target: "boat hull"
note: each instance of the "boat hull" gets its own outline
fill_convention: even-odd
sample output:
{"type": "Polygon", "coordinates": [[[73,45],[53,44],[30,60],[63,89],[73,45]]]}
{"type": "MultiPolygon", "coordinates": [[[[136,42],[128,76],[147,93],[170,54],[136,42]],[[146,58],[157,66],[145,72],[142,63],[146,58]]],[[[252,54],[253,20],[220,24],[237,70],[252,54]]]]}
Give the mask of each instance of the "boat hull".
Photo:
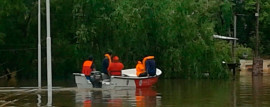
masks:
{"type": "MultiPolygon", "coordinates": [[[[161,72],[158,68],[157,71],[158,71],[156,76],[144,77],[140,77],[134,76],[134,71],[136,74],[136,70],[132,69],[128,69],[122,71],[123,76],[111,76],[110,79],[105,79],[101,82],[102,84],[102,89],[131,89],[145,87],[150,87],[158,81],[158,78],[161,74],[161,72]]],[[[75,77],[75,81],[77,85],[78,88],[82,88],[91,89],[93,88],[92,83],[88,80],[86,78],[84,74],[78,73],[73,73],[73,74],[75,77]]]]}

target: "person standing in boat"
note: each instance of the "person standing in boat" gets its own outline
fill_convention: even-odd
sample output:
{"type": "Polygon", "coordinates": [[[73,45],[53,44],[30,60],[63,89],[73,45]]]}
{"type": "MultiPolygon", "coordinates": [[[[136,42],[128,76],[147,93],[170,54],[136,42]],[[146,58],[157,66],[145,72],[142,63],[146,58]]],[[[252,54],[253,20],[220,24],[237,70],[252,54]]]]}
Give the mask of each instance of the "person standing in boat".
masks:
{"type": "Polygon", "coordinates": [[[88,59],[85,61],[84,61],[82,69],[82,73],[85,75],[88,80],[90,80],[90,78],[91,72],[96,70],[95,67],[94,63],[93,62],[93,57],[90,55],[88,59]]]}
{"type": "Polygon", "coordinates": [[[108,52],[104,55],[105,57],[102,62],[102,73],[106,74],[107,76],[108,74],[108,67],[110,66],[111,62],[111,58],[112,52],[108,52]]]}
{"type": "Polygon", "coordinates": [[[113,60],[109,67],[108,66],[108,71],[111,77],[112,76],[121,76],[122,73],[121,72],[124,67],[124,65],[119,61],[119,57],[117,56],[115,56],[114,55],[113,60]]]}
{"type": "Polygon", "coordinates": [[[145,70],[144,66],[141,61],[140,59],[137,63],[136,68],[136,75],[139,77],[143,77],[147,76],[147,72],[145,72],[145,70]]]}
{"type": "Polygon", "coordinates": [[[143,63],[144,67],[146,71],[149,76],[155,76],[156,74],[156,66],[154,58],[154,56],[146,56],[145,58],[144,56],[143,63]]]}

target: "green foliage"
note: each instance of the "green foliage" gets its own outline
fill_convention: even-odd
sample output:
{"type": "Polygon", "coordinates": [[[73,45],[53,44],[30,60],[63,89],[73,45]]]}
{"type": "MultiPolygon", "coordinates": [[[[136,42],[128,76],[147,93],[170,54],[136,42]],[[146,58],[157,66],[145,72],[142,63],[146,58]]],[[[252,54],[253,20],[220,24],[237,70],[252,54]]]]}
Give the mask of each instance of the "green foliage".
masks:
{"type": "MultiPolygon", "coordinates": [[[[213,7],[221,2],[210,2],[213,4],[207,8],[204,7],[208,4],[203,1],[196,2],[192,1],[185,1],[181,0],[177,1],[168,1],[154,2],[150,0],[146,1],[141,1],[121,0],[119,1],[111,1],[99,3],[98,1],[94,1],[82,5],[82,1],[78,1],[73,10],[73,13],[78,20],[75,24],[77,27],[76,35],[75,37],[77,41],[76,48],[78,53],[77,57],[86,56],[88,52],[97,55],[102,55],[108,49],[112,49],[115,55],[119,55],[126,68],[131,68],[135,67],[136,61],[142,58],[146,54],[151,54],[156,56],[157,64],[164,71],[164,77],[168,78],[173,77],[186,77],[201,78],[203,72],[211,72],[213,78],[223,78],[227,76],[226,72],[221,64],[221,57],[215,56],[221,54],[227,56],[227,54],[223,54],[223,51],[216,51],[215,44],[212,38],[214,31],[215,24],[209,19],[215,15],[213,8],[217,8],[221,6],[227,25],[223,25],[229,27],[230,19],[225,15],[230,13],[230,7],[228,2],[225,2],[221,5],[213,7]],[[91,18],[79,17],[84,15],[91,14],[91,18]],[[87,4],[90,7],[82,7],[87,4]],[[224,72],[222,73],[215,73],[217,72],[224,72]],[[92,9],[97,11],[90,10],[92,9]]],[[[100,59],[101,57],[96,57],[100,59]]]]}
{"type": "MultiPolygon", "coordinates": [[[[125,0],[56,0],[51,2],[51,13],[53,70],[54,77],[64,77],[74,72],[80,72],[83,61],[91,54],[94,56],[97,69],[101,70],[101,63],[104,53],[109,49],[113,50],[113,55],[118,55],[126,68],[134,68],[137,61],[141,59],[146,55],[154,55],[156,59],[157,67],[163,71],[163,77],[168,78],[204,78],[204,73],[209,73],[210,78],[228,78],[229,74],[221,63],[223,61],[231,61],[230,57],[231,53],[231,45],[227,42],[212,39],[212,34],[230,35],[233,14],[232,9],[233,4],[227,0],[213,0],[209,1],[201,0],[173,0],[159,1],[147,0],[143,1],[125,0]]],[[[36,1],[30,1],[24,2],[19,0],[15,3],[9,0],[0,1],[1,7],[6,10],[0,10],[0,20],[1,18],[0,31],[5,35],[4,39],[0,32],[0,40],[6,43],[0,49],[26,48],[32,47],[36,48],[37,40],[37,5],[36,1]]],[[[37,50],[26,50],[24,51],[8,51],[0,56],[3,61],[9,61],[9,65],[18,65],[18,68],[29,68],[23,73],[35,75],[37,60],[37,50]]],[[[46,46],[45,1],[42,1],[42,46],[46,46]]],[[[46,59],[45,47],[42,51],[42,58],[46,59]]],[[[46,65],[45,59],[42,66],[46,65]]],[[[264,16],[268,16],[266,11],[264,16]]]]}
{"type": "Polygon", "coordinates": [[[270,1],[266,0],[262,0],[260,14],[260,24],[261,30],[260,28],[261,42],[262,46],[263,44],[262,54],[268,56],[270,55],[270,48],[269,50],[270,42],[270,17],[269,13],[270,15],[270,1]]]}
{"type": "Polygon", "coordinates": [[[210,11],[218,11],[214,13],[213,12],[214,16],[211,18],[214,18],[215,24],[215,32],[216,30],[217,34],[224,35],[230,35],[230,32],[228,32],[230,29],[230,27],[233,21],[232,19],[233,17],[232,7],[232,3],[227,0],[226,0],[222,2],[220,1],[216,2],[215,6],[216,5],[219,5],[214,8],[211,9],[214,9],[210,11]]]}
{"type": "MultiPolygon", "coordinates": [[[[244,1],[239,3],[237,2],[234,8],[236,14],[242,14],[245,16],[238,16],[237,19],[237,35],[241,44],[247,44],[247,47],[251,47],[253,50],[255,47],[255,32],[256,18],[254,14],[256,13],[256,0],[246,0],[244,1]]],[[[270,38],[269,33],[270,33],[269,29],[270,25],[270,15],[269,17],[270,9],[270,1],[268,0],[259,0],[260,6],[259,20],[260,22],[259,29],[260,45],[259,49],[261,54],[261,56],[269,56],[270,54],[269,46],[270,38]]]]}
{"type": "Polygon", "coordinates": [[[242,45],[238,45],[237,48],[237,52],[236,50],[238,58],[245,59],[247,59],[252,60],[253,56],[253,52],[252,49],[242,45]]]}
{"type": "Polygon", "coordinates": [[[5,35],[2,33],[0,33],[0,45],[3,44],[4,44],[4,39],[5,35]]]}

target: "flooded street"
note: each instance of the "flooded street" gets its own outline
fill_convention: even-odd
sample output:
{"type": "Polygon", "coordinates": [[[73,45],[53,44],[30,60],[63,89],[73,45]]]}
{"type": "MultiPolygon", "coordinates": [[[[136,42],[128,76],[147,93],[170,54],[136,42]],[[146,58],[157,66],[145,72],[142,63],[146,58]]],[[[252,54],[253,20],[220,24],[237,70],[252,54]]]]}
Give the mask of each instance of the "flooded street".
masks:
{"type": "MultiPolygon", "coordinates": [[[[181,106],[196,107],[245,107],[270,107],[270,74],[266,73],[261,77],[252,78],[251,73],[249,72],[241,72],[239,79],[233,80],[188,80],[176,79],[172,80],[166,79],[160,79],[158,83],[152,88],[143,88],[131,90],[78,90],[73,80],[68,81],[58,80],[53,80],[53,86],[54,84],[52,103],[53,106],[60,106],[81,107],[85,106],[102,107],[128,107],[132,106],[143,107],[177,107],[181,106]]],[[[48,99],[46,90],[37,90],[35,80],[25,80],[26,81],[13,80],[7,81],[2,79],[0,82],[0,106],[25,106],[29,107],[34,106],[46,106],[48,99]]]]}

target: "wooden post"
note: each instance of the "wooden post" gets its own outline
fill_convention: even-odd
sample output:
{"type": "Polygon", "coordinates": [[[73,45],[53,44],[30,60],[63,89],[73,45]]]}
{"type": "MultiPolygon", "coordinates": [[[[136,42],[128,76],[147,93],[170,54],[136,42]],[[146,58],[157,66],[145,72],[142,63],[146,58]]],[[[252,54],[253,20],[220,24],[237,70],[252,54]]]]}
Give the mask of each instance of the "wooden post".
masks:
{"type": "Polygon", "coordinates": [[[259,8],[260,4],[259,6],[259,0],[257,0],[257,10],[256,8],[257,12],[256,14],[255,12],[256,20],[256,42],[255,53],[255,57],[259,57],[259,48],[258,50],[259,46],[259,10],[260,6],[259,8]]]}
{"type": "Polygon", "coordinates": [[[259,4],[259,0],[257,0],[257,9],[256,7],[257,12],[255,13],[256,19],[256,43],[255,50],[255,54],[253,58],[253,73],[251,73],[255,76],[259,76],[257,75],[261,74],[262,66],[261,66],[263,62],[263,61],[264,60],[260,59],[259,54],[259,10],[260,6],[259,4]]]}

